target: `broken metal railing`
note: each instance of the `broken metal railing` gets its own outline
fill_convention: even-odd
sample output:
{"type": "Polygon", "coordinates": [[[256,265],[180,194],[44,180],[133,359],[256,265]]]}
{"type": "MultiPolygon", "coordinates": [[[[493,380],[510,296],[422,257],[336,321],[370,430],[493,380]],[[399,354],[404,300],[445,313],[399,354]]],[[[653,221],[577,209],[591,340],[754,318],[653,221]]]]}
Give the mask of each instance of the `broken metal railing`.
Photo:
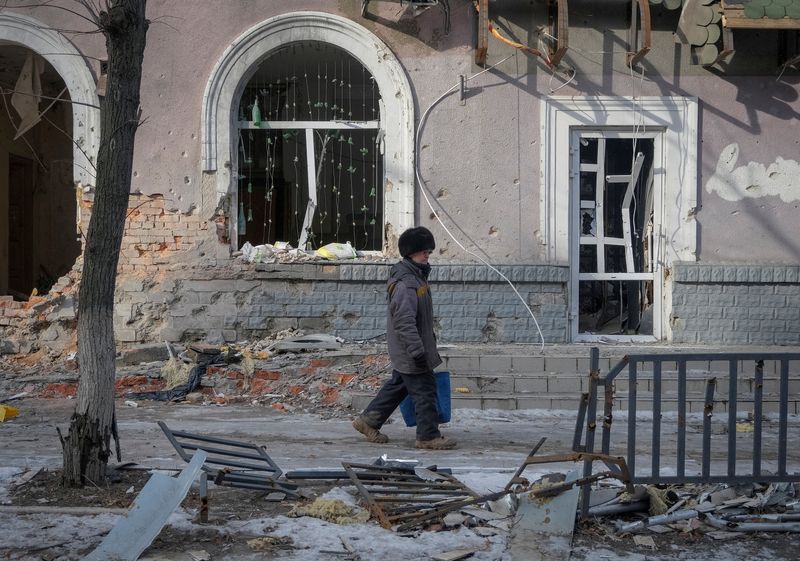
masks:
{"type": "Polygon", "coordinates": [[[497,499],[505,495],[506,491],[481,496],[450,475],[419,467],[411,468],[357,464],[343,462],[342,465],[372,514],[384,528],[388,529],[396,526],[398,531],[403,532],[439,518],[450,512],[469,506],[497,499]]]}
{"type": "MultiPolygon", "coordinates": [[[[610,454],[616,383],[627,375],[627,399],[621,399],[620,404],[627,402],[627,427],[626,458],[631,482],[657,484],[768,482],[800,481],[800,471],[787,471],[787,459],[790,365],[800,365],[800,353],[766,352],[744,353],[684,353],[627,355],[603,376],[600,371],[599,349],[592,348],[588,392],[581,396],[573,444],[574,452],[594,453],[598,413],[602,391],[602,420],[601,453],[610,454]],[[687,371],[690,363],[707,362],[709,367],[703,380],[704,388],[700,468],[699,473],[687,473],[687,408],[690,397],[687,392],[687,371]],[[662,408],[665,364],[675,365],[677,389],[677,421],[674,475],[662,475],[662,408]],[[762,450],[765,435],[763,423],[765,370],[765,363],[773,364],[778,377],[776,469],[769,471],[765,465],[762,450]],[[637,425],[637,410],[647,407],[638,387],[643,366],[651,366],[652,379],[651,396],[652,402],[651,461],[650,470],[637,472],[637,440],[640,435],[637,425]],[[751,468],[749,473],[742,473],[737,461],[740,451],[737,441],[737,417],[740,398],[746,395],[752,406],[752,433],[751,468]],[[712,420],[715,406],[719,402],[727,405],[727,450],[724,473],[714,473],[712,467],[712,420]],[[738,391],[744,374],[748,375],[752,367],[752,395],[738,391]],[[727,380],[727,394],[717,397],[717,389],[727,380]],[[719,372],[709,366],[713,363],[725,363],[725,368],[719,372]]],[[[581,516],[587,516],[590,489],[586,485],[582,491],[581,516]]],[[[584,464],[584,478],[592,474],[592,462],[587,460],[584,464]]]]}

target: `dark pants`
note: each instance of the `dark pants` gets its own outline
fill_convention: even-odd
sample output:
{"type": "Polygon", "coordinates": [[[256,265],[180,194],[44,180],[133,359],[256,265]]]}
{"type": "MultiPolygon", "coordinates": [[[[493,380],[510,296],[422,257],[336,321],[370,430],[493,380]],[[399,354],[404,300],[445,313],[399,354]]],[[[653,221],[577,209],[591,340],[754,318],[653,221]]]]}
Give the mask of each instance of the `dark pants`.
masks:
{"type": "Polygon", "coordinates": [[[438,414],[436,406],[437,393],[435,378],[432,371],[424,374],[406,374],[393,370],[391,378],[381,388],[376,396],[365,409],[362,416],[367,424],[376,429],[380,429],[406,396],[410,395],[414,406],[417,424],[416,429],[417,440],[430,440],[441,436],[438,427],[438,414]]]}

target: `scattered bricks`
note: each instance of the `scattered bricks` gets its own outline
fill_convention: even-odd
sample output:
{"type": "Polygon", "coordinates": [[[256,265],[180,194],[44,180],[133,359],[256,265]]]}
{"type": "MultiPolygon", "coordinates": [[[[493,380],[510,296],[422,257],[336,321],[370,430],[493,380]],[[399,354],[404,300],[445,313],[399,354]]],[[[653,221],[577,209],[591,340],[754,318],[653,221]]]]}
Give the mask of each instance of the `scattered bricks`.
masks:
{"type": "Polygon", "coordinates": [[[292,395],[298,395],[302,393],[307,389],[304,385],[293,385],[288,388],[288,392],[292,395]]]}
{"type": "Polygon", "coordinates": [[[253,378],[259,380],[263,380],[276,381],[281,379],[281,372],[277,371],[273,371],[257,369],[253,374],[253,378]]]}
{"type": "Polygon", "coordinates": [[[45,398],[66,398],[75,397],[77,393],[77,384],[73,383],[51,383],[46,385],[40,393],[40,397],[45,398]]]}
{"type": "Polygon", "coordinates": [[[244,380],[244,373],[237,370],[232,369],[228,370],[217,368],[219,372],[224,374],[227,379],[236,380],[244,380]]]}
{"type": "Polygon", "coordinates": [[[362,383],[365,387],[374,389],[379,388],[383,382],[380,376],[373,376],[363,379],[362,383]]]}
{"type": "Polygon", "coordinates": [[[312,359],[309,366],[312,368],[318,368],[330,366],[333,362],[331,359],[312,359]]]}
{"type": "Polygon", "coordinates": [[[148,378],[143,375],[138,375],[134,376],[125,376],[115,381],[115,388],[119,389],[122,388],[134,387],[135,386],[145,384],[148,382],[148,378]]]}
{"type": "Polygon", "coordinates": [[[384,354],[380,354],[376,355],[369,355],[364,357],[361,362],[365,367],[376,366],[376,367],[385,368],[389,366],[389,359],[388,355],[384,354]]]}
{"type": "Polygon", "coordinates": [[[285,412],[288,410],[286,406],[282,403],[274,403],[270,405],[271,408],[275,410],[285,412]]]}
{"type": "Polygon", "coordinates": [[[206,370],[205,375],[207,378],[219,376],[223,375],[225,368],[217,366],[208,366],[206,370]]]}
{"type": "Polygon", "coordinates": [[[355,374],[347,374],[341,373],[334,376],[335,382],[339,385],[344,386],[350,383],[356,376],[355,374]]]}
{"type": "Polygon", "coordinates": [[[250,390],[250,395],[262,395],[266,394],[273,393],[273,386],[268,380],[262,379],[253,379],[250,390]]]}

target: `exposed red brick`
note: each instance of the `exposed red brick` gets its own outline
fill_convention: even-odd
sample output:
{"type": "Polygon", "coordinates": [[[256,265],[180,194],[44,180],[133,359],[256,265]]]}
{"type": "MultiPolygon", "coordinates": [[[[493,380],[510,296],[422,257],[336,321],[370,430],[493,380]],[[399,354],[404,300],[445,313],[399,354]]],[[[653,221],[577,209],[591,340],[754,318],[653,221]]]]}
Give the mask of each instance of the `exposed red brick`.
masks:
{"type": "Polygon", "coordinates": [[[384,354],[379,354],[377,355],[369,355],[363,358],[362,363],[366,366],[386,366],[388,363],[388,356],[384,354]]]}
{"type": "Polygon", "coordinates": [[[293,395],[297,395],[304,392],[306,388],[305,386],[301,385],[293,385],[288,388],[289,393],[293,395]]]}
{"type": "Polygon", "coordinates": [[[261,379],[254,379],[252,383],[251,388],[249,393],[252,395],[261,395],[265,394],[272,393],[272,385],[267,380],[261,379]]]}
{"type": "Polygon", "coordinates": [[[115,381],[115,387],[118,391],[121,388],[129,388],[135,386],[143,385],[148,383],[148,377],[141,375],[136,376],[125,376],[115,381]]]}
{"type": "Polygon", "coordinates": [[[356,375],[352,374],[340,373],[335,376],[334,378],[337,384],[341,385],[345,385],[354,379],[356,375]]]}
{"type": "Polygon", "coordinates": [[[269,380],[276,381],[281,379],[281,372],[277,371],[262,370],[258,369],[254,371],[253,378],[261,380],[269,380]]]}
{"type": "Polygon", "coordinates": [[[244,373],[236,370],[228,370],[224,371],[225,375],[226,378],[231,379],[237,380],[245,378],[244,377],[244,373]]]}
{"type": "Polygon", "coordinates": [[[284,404],[282,403],[273,403],[270,408],[280,411],[285,411],[287,410],[284,404]]]}
{"type": "Polygon", "coordinates": [[[315,368],[325,367],[329,366],[334,362],[330,359],[312,359],[310,362],[310,367],[315,368]]]}
{"type": "Polygon", "coordinates": [[[323,402],[327,404],[333,404],[338,400],[339,396],[339,392],[336,388],[328,387],[323,392],[323,402]]]}
{"type": "Polygon", "coordinates": [[[61,398],[74,397],[77,392],[77,383],[52,383],[45,386],[40,394],[41,397],[46,398],[61,398]]]}

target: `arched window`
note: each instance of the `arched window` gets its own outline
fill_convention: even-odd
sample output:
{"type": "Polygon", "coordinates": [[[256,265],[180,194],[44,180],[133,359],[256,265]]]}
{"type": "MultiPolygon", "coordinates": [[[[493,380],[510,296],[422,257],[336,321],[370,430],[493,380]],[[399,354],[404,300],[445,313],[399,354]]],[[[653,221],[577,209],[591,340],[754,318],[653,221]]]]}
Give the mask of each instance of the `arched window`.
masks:
{"type": "Polygon", "coordinates": [[[396,252],[396,236],[414,223],[414,116],[411,89],[403,69],[396,57],[378,37],[349,19],[327,13],[299,11],[276,16],[258,24],[233,41],[216,66],[205,89],[203,115],[203,169],[214,177],[216,199],[203,205],[231,202],[230,238],[235,245],[244,240],[301,241],[303,234],[308,248],[332,241],[351,241],[355,247],[396,252]],[[317,61],[328,63],[328,83],[324,83],[325,69],[320,65],[320,80],[316,79],[317,61]],[[259,127],[253,126],[253,108],[258,98],[259,127]],[[311,126],[301,124],[308,116],[308,103],[312,104],[311,126]],[[315,208],[308,205],[314,195],[318,196],[315,208]],[[282,103],[283,115],[275,109],[282,103]],[[317,184],[309,190],[309,179],[317,184]],[[342,180],[338,175],[341,162],[342,180]]]}
{"type": "Polygon", "coordinates": [[[380,93],[372,76],[362,64],[350,54],[334,45],[318,41],[303,41],[285,45],[272,52],[260,65],[243,90],[239,105],[238,126],[238,193],[237,226],[239,247],[247,240],[254,245],[284,241],[295,247],[312,249],[331,242],[351,242],[356,249],[381,250],[383,230],[383,160],[380,129],[380,93]]]}

